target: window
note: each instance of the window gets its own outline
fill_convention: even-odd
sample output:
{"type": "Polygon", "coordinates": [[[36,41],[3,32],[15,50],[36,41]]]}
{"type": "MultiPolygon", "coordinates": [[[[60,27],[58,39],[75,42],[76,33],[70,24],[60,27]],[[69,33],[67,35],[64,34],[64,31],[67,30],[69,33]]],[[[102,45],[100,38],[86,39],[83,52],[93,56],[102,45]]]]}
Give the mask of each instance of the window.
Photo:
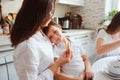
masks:
{"type": "Polygon", "coordinates": [[[119,3],[120,5],[120,0],[105,0],[105,16],[107,16],[109,14],[107,13],[113,10],[119,10],[120,12],[120,7],[119,3]]]}

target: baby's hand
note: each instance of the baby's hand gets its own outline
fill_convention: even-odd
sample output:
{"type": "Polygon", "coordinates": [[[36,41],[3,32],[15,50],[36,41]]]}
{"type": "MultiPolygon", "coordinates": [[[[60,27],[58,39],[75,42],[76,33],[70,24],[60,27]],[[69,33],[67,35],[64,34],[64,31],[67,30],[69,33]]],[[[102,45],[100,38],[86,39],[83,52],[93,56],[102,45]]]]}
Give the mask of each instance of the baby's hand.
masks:
{"type": "Polygon", "coordinates": [[[90,69],[86,69],[85,71],[85,75],[86,79],[84,80],[91,80],[93,78],[94,74],[92,70],[90,69]]]}
{"type": "Polygon", "coordinates": [[[71,60],[73,56],[72,50],[70,49],[69,48],[66,52],[66,57],[69,57],[70,59],[71,60]]]}

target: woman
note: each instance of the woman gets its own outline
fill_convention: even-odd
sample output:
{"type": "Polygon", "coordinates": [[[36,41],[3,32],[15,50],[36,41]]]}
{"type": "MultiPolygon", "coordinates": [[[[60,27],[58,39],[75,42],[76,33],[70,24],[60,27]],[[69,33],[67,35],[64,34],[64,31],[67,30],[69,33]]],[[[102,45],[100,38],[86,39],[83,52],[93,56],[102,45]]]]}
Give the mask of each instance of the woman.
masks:
{"type": "Polygon", "coordinates": [[[102,57],[109,56],[120,55],[120,12],[118,12],[113,18],[111,22],[106,29],[103,29],[99,30],[97,37],[96,45],[97,53],[101,55],[102,57]]]}
{"type": "Polygon", "coordinates": [[[51,20],[53,14],[55,3],[55,1],[53,0],[24,0],[21,8],[17,15],[16,19],[11,32],[11,38],[12,46],[16,47],[15,48],[14,61],[15,66],[19,79],[20,80],[53,80],[53,76],[57,71],[60,66],[68,62],[70,62],[69,61],[71,57],[70,55],[71,53],[70,49],[69,52],[65,51],[58,60],[54,63],[54,59],[53,55],[52,46],[49,40],[42,32],[42,28],[48,25],[48,24],[51,20]],[[68,54],[67,56],[65,55],[68,54]]]}

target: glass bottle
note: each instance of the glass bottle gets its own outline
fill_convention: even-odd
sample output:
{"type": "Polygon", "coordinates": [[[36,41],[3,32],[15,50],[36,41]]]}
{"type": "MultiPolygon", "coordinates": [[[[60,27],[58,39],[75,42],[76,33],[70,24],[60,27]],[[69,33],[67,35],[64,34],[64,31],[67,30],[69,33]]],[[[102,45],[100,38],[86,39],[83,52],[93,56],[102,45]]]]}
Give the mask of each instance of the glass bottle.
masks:
{"type": "Polygon", "coordinates": [[[7,35],[10,33],[9,24],[8,23],[4,23],[3,28],[3,33],[7,35]]]}
{"type": "Polygon", "coordinates": [[[4,35],[3,34],[3,30],[1,24],[0,26],[0,36],[4,35]]]}

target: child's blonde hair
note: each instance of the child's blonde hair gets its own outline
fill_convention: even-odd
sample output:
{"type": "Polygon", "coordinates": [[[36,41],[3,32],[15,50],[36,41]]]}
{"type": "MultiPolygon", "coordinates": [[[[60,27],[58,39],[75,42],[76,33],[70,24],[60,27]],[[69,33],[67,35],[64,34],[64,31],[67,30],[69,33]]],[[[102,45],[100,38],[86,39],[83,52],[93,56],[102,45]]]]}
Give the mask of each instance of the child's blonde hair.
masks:
{"type": "Polygon", "coordinates": [[[43,33],[45,33],[47,35],[51,26],[53,26],[57,27],[62,30],[61,26],[58,24],[53,20],[51,20],[51,22],[47,25],[49,26],[45,27],[42,29],[43,33]]]}

